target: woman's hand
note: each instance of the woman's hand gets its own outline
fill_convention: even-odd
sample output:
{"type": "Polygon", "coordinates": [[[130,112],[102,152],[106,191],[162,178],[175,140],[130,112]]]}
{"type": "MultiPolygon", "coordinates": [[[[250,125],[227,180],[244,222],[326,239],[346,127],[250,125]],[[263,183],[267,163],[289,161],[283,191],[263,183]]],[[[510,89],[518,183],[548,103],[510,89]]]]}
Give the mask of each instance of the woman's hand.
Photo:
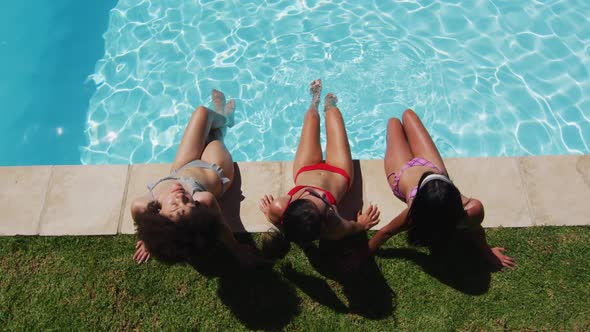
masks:
{"type": "Polygon", "coordinates": [[[511,270],[514,270],[517,266],[517,265],[514,259],[510,257],[503,254],[505,250],[504,248],[499,247],[495,247],[490,249],[499,262],[499,267],[501,270],[505,270],[507,268],[511,270]]]}
{"type": "Polygon", "coordinates": [[[150,254],[142,240],[139,240],[136,244],[136,251],[133,257],[137,264],[140,264],[149,260],[150,256],[150,254]]]}
{"type": "Polygon", "coordinates": [[[380,212],[377,207],[371,204],[363,214],[362,210],[358,212],[357,217],[357,223],[363,227],[365,231],[368,230],[379,223],[380,219],[379,220],[380,212]]]}
{"type": "Polygon", "coordinates": [[[271,206],[274,201],[274,197],[271,195],[265,195],[261,200],[259,207],[259,208],[263,213],[266,216],[267,220],[272,221],[270,213],[271,206]]]}

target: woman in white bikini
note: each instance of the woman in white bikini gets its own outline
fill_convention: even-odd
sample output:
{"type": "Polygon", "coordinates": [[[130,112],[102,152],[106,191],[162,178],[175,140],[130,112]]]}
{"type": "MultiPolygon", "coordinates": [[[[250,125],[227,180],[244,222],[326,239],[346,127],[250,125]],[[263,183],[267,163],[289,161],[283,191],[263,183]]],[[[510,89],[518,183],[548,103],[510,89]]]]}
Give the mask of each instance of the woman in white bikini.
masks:
{"type": "Polygon", "coordinates": [[[234,237],[229,227],[224,221],[217,199],[231,186],[234,179],[234,167],[231,155],[223,143],[222,128],[231,127],[235,103],[232,99],[226,104],[224,93],[213,89],[212,94],[214,111],[200,105],[193,113],[185,130],[169,175],[163,177],[148,186],[148,192],[132,202],[131,213],[137,227],[138,237],[134,259],[137,263],[145,262],[152,256],[161,261],[168,263],[182,262],[202,254],[218,243],[222,244],[242,263],[248,265],[255,263],[256,258],[251,247],[239,244],[234,237]]]}

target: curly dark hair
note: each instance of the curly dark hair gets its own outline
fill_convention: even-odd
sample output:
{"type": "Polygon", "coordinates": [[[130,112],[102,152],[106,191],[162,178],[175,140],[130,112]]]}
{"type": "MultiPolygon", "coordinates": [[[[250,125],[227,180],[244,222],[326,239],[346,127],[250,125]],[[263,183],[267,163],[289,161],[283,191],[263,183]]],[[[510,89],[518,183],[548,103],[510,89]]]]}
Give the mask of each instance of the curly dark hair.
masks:
{"type": "Polygon", "coordinates": [[[143,241],[151,255],[159,261],[169,264],[184,262],[205,252],[215,246],[221,228],[220,216],[213,210],[203,205],[198,205],[186,216],[177,222],[174,222],[158,213],[157,202],[153,202],[148,205],[148,213],[138,217],[135,223],[139,239],[143,241]]]}
{"type": "Polygon", "coordinates": [[[286,238],[290,241],[300,244],[305,244],[313,241],[319,238],[322,228],[322,219],[323,219],[317,206],[307,199],[298,199],[293,201],[292,201],[283,214],[283,230],[286,238]]]}
{"type": "Polygon", "coordinates": [[[462,203],[460,191],[453,184],[443,181],[430,181],[420,188],[421,184],[428,175],[433,174],[433,172],[425,172],[420,179],[418,185],[419,188],[408,213],[410,224],[407,234],[408,243],[412,245],[421,246],[432,248],[445,245],[456,231],[457,223],[466,216],[462,203]]]}

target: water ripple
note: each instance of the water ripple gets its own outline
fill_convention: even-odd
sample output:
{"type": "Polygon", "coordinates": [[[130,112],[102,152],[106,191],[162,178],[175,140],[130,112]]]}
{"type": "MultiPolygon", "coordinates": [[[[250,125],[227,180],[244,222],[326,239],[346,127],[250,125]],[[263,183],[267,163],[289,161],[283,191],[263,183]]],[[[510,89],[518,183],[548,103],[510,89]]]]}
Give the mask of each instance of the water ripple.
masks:
{"type": "Polygon", "coordinates": [[[82,162],[87,164],[171,162],[192,109],[201,104],[211,105],[210,90],[216,87],[237,100],[236,125],[227,132],[226,143],[236,161],[288,160],[294,157],[304,113],[309,102],[307,83],[318,77],[324,79],[325,92],[332,91],[338,95],[348,131],[354,158],[374,159],[383,157],[386,118],[399,115],[407,108],[414,108],[423,119],[444,157],[579,153],[589,153],[590,116],[590,21],[583,13],[590,12],[590,3],[572,0],[560,1],[406,1],[402,2],[321,0],[315,1],[203,1],[121,0],[111,12],[108,30],[105,34],[105,54],[91,77],[98,87],[90,102],[87,127],[88,146],[83,148],[82,162]]]}

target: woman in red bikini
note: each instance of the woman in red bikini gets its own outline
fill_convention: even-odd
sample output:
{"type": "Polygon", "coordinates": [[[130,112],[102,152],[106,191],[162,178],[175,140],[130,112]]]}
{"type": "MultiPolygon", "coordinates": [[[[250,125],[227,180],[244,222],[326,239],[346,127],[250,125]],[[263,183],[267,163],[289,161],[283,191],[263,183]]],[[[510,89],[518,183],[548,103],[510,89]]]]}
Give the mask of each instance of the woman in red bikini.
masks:
{"type": "Polygon", "coordinates": [[[377,232],[369,242],[368,248],[369,254],[374,253],[381,244],[394,235],[402,231],[408,231],[408,242],[413,245],[425,246],[431,249],[444,248],[455,235],[462,234],[475,243],[489,263],[501,269],[508,268],[512,269],[517,266],[513,259],[503,254],[504,248],[496,247],[492,248],[487,244],[484,231],[481,225],[484,217],[483,205],[478,199],[464,197],[452,183],[439,152],[422,122],[412,110],[407,109],[402,116],[403,123],[397,118],[389,119],[387,129],[387,145],[385,154],[384,167],[388,182],[395,196],[407,204],[406,208],[387,225],[377,232]]]}
{"type": "Polygon", "coordinates": [[[356,222],[343,219],[338,213],[336,206],[346,194],[353,180],[353,162],[342,115],[336,106],[337,98],[331,93],[326,96],[324,108],[327,135],[326,152],[326,160],[323,161],[320,139],[320,116],[318,110],[322,85],[319,79],[311,83],[312,102],[305,116],[300,140],[293,166],[293,175],[295,186],[286,195],[275,199],[272,195],[266,195],[261,201],[260,208],[270,222],[280,227],[288,240],[301,244],[305,244],[320,238],[333,240],[340,239],[354,233],[368,230],[379,222],[379,213],[377,208],[371,205],[364,213],[359,212],[356,222]]]}

